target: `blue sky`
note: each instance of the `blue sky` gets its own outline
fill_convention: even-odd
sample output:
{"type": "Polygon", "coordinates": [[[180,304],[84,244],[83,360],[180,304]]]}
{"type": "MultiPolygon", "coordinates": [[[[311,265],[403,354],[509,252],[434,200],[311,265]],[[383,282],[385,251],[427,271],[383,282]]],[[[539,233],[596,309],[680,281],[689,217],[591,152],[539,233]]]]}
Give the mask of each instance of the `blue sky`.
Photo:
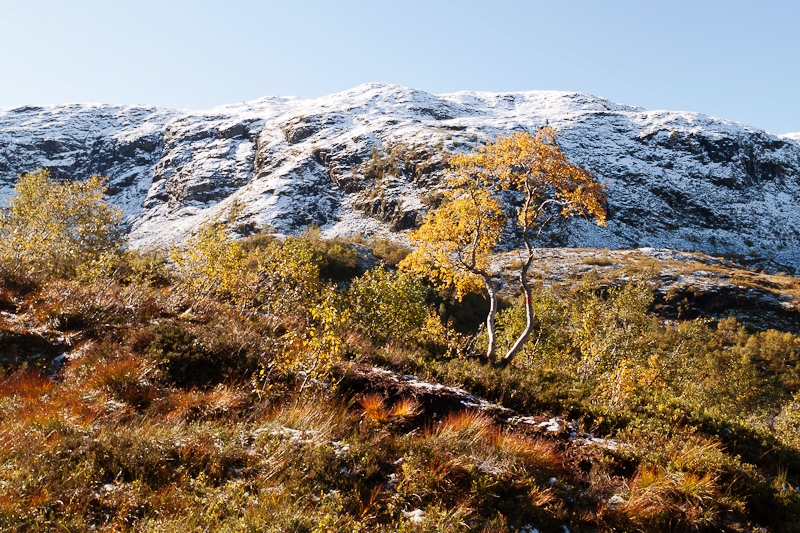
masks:
{"type": "Polygon", "coordinates": [[[205,108],[272,95],[318,97],[371,81],[395,83],[435,93],[463,90],[510,91],[544,89],[583,91],[622,103],[656,109],[696,111],[747,123],[777,133],[800,131],[800,28],[800,2],[785,0],[558,1],[448,0],[358,1],[178,1],[0,0],[0,107],[89,101],[117,104],[148,104],[185,108],[205,108]]]}

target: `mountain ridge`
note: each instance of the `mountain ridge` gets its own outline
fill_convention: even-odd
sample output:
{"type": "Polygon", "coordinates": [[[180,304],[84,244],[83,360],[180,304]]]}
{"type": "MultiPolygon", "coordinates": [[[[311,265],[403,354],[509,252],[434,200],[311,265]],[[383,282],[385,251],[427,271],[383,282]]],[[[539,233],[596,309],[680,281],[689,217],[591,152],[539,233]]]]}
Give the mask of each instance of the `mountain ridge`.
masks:
{"type": "Polygon", "coordinates": [[[109,176],[109,197],[125,211],[132,246],[147,247],[182,241],[211,220],[231,218],[231,226],[242,234],[267,225],[282,233],[295,233],[312,223],[331,235],[403,232],[421,221],[445,173],[445,152],[467,150],[494,136],[551,125],[558,131],[560,145],[572,160],[591,170],[609,187],[609,227],[599,229],[580,219],[554,226],[542,244],[607,248],[662,247],[750,257],[793,270],[800,261],[800,209],[794,200],[800,195],[800,147],[797,134],[774,135],[746,125],[697,113],[650,110],[616,103],[580,92],[540,91],[501,93],[466,91],[436,95],[396,85],[372,83],[316,99],[270,97],[198,111],[142,106],[110,106],[99,104],[69,104],[58,106],[29,106],[0,110],[0,201],[9,197],[18,173],[49,167],[55,176],[79,179],[95,173],[109,176]],[[390,172],[379,179],[364,174],[375,147],[394,158],[390,172]]]}

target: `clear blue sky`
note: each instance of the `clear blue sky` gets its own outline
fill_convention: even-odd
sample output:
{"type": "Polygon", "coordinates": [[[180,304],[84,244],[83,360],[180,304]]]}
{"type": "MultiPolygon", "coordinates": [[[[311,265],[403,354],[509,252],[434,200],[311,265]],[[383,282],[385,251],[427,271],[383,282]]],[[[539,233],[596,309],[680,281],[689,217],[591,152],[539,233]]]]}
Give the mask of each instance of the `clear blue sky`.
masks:
{"type": "Polygon", "coordinates": [[[396,83],[435,93],[468,90],[507,91],[543,89],[582,91],[644,108],[697,111],[746,123],[778,133],[800,131],[800,2],[791,0],[504,1],[500,0],[304,1],[36,0],[0,0],[0,107],[71,102],[135,103],[198,109],[274,95],[317,97],[373,81],[396,83]]]}

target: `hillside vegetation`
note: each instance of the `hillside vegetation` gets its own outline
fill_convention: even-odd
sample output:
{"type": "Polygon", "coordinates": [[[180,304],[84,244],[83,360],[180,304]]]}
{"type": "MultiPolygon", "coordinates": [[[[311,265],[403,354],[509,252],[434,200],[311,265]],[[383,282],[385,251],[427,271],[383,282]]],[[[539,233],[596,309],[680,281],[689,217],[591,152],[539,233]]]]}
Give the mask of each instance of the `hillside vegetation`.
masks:
{"type": "MultiPolygon", "coordinates": [[[[360,239],[324,240],[313,227],[296,237],[277,238],[266,233],[231,240],[222,220],[201,230],[186,246],[157,251],[124,250],[118,214],[102,200],[102,180],[63,186],[41,172],[21,177],[15,198],[0,223],[0,531],[273,531],[277,532],[432,531],[780,531],[800,531],[800,338],[791,332],[748,326],[730,317],[672,314],[656,303],[663,265],[656,259],[615,277],[601,271],[608,263],[597,259],[594,273],[532,280],[530,302],[536,318],[530,340],[506,366],[482,363],[489,341],[483,324],[490,305],[481,295],[458,296],[452,287],[435,287],[395,267],[410,251],[388,241],[360,239]],[[47,192],[91,204],[95,225],[72,215],[56,225],[19,225],[32,205],[48,206],[47,192]]],[[[499,294],[495,343],[503,354],[527,327],[526,302],[511,291],[499,294]]],[[[800,282],[791,276],[774,276],[775,286],[797,291],[800,282]]],[[[741,269],[741,278],[758,275],[741,269]]]]}

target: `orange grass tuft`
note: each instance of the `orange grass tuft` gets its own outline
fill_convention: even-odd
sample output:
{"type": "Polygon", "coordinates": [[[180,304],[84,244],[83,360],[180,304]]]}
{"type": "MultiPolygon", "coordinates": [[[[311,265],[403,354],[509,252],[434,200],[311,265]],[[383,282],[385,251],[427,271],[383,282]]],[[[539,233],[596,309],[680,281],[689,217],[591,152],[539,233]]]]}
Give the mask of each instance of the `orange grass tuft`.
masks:
{"type": "Polygon", "coordinates": [[[462,411],[462,412],[451,414],[437,427],[434,433],[437,437],[443,438],[449,440],[458,440],[468,446],[472,445],[491,436],[496,431],[493,420],[485,414],[475,411],[462,411]]]}
{"type": "Polygon", "coordinates": [[[627,500],[621,506],[621,510],[631,522],[643,525],[652,524],[661,520],[680,520],[685,523],[695,526],[714,523],[722,494],[717,483],[717,479],[710,473],[700,475],[689,472],[677,472],[669,473],[662,470],[646,468],[640,470],[631,482],[627,500]]]}
{"type": "Polygon", "coordinates": [[[358,402],[358,403],[364,411],[364,415],[369,418],[378,422],[384,422],[388,420],[391,412],[387,408],[383,396],[377,393],[371,393],[363,396],[358,402]]]}
{"type": "Polygon", "coordinates": [[[39,372],[30,370],[12,374],[4,379],[0,379],[0,398],[7,397],[15,397],[23,399],[28,399],[37,398],[51,390],[54,384],[46,377],[39,372]]]}
{"type": "Polygon", "coordinates": [[[403,398],[396,403],[392,408],[389,416],[395,417],[412,418],[418,415],[422,412],[422,407],[418,400],[412,397],[403,398]]]}
{"type": "Polygon", "coordinates": [[[528,497],[532,505],[536,507],[542,508],[555,503],[558,501],[558,497],[554,493],[553,488],[545,488],[534,486],[528,493],[528,497]]]}
{"type": "Polygon", "coordinates": [[[562,459],[558,453],[555,443],[539,438],[531,438],[504,431],[497,434],[494,445],[505,453],[533,466],[537,469],[551,474],[564,471],[562,459]]]}

